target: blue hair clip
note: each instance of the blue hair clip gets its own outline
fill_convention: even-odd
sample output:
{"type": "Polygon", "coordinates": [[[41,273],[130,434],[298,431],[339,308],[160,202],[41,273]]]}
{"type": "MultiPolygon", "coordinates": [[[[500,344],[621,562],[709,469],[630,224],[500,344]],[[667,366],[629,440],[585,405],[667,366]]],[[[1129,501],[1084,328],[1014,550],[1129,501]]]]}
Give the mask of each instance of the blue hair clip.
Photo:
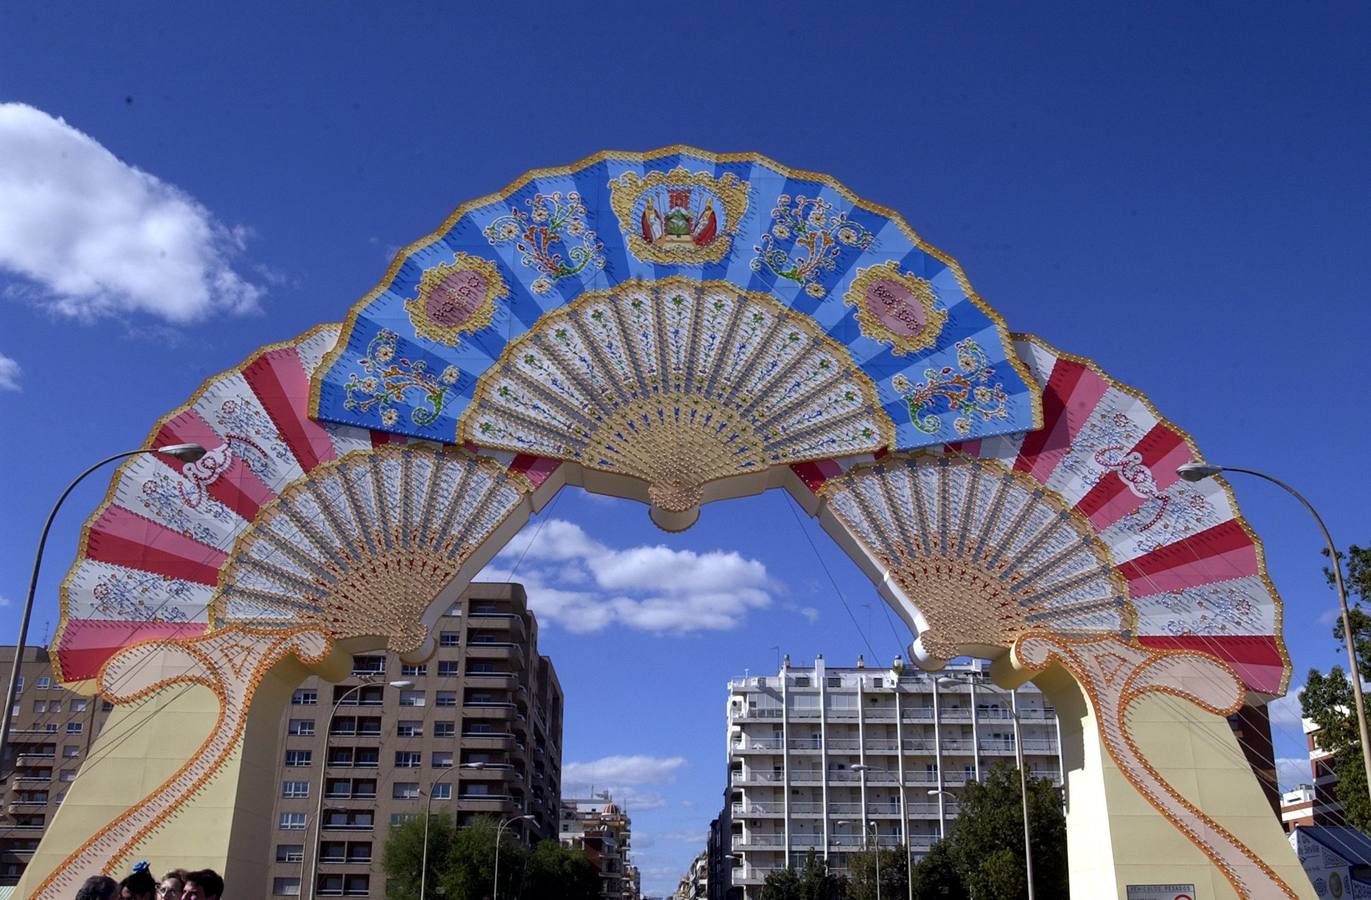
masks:
{"type": "Polygon", "coordinates": [[[150,871],[150,863],[146,860],[140,860],[133,866],[132,873],[136,874],[140,872],[146,872],[150,871]]]}

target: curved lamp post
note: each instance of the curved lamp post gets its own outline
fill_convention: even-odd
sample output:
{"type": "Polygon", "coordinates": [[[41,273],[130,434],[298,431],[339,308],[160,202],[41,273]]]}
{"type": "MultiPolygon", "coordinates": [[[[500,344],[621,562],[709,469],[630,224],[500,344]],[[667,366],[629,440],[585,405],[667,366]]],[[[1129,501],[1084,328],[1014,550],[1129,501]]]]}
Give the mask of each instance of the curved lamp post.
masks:
{"type": "Polygon", "coordinates": [[[1363,695],[1361,675],[1353,640],[1348,603],[1337,550],[1327,526],[1313,505],[1292,486],[1266,473],[1246,468],[1216,465],[1199,462],[1192,462],[1180,465],[1176,471],[1181,478],[1189,482],[1197,482],[1224,472],[1236,472],[1251,475],[1277,485],[1296,498],[1309,512],[1316,522],[1325,541],[1333,569],[1335,586],[1341,609],[1342,626],[1349,662],[1349,676],[1352,683],[1364,765],[1368,780],[1368,792],[1371,793],[1371,740],[1368,736],[1368,726],[1363,695]]]}
{"type": "MultiPolygon", "coordinates": [[[[871,833],[870,829],[875,831],[875,868],[876,900],[880,900],[881,896],[880,861],[881,850],[879,836],[879,823],[873,820],[869,822],[855,824],[866,824],[863,828],[863,850],[868,848],[868,838],[871,833]]],[[[840,820],[836,824],[841,826],[855,823],[848,820],[840,820]]]]}
{"type": "Polygon", "coordinates": [[[13,665],[3,709],[0,713],[0,759],[6,749],[12,722],[12,713],[18,682],[43,554],[51,526],[60,507],[72,490],[87,476],[101,467],[113,461],[140,454],[163,454],[184,462],[194,462],[205,456],[206,448],[194,443],[184,443],[151,448],[141,448],[111,455],[91,465],[69,483],[52,507],[44,525],[37,548],[28,592],[20,623],[13,665]]]}
{"type": "Polygon", "coordinates": [[[485,769],[485,763],[477,762],[450,767],[434,778],[430,785],[426,798],[422,853],[421,858],[421,874],[419,900],[425,900],[426,878],[431,811],[434,789],[444,778],[460,769],[485,769]]]}
{"type": "MultiPolygon", "coordinates": [[[[320,853],[320,846],[322,826],[322,817],[327,776],[327,757],[331,735],[332,724],[338,710],[348,697],[365,687],[378,683],[379,678],[363,676],[360,681],[342,694],[335,703],[325,724],[325,731],[316,810],[313,825],[313,839],[307,844],[310,851],[309,886],[308,898],[317,898],[317,872],[320,853]]],[[[390,687],[407,688],[412,686],[413,682],[408,680],[388,681],[390,687]]]]}
{"type": "Polygon", "coordinates": [[[522,820],[531,820],[536,817],[528,813],[509,818],[501,822],[497,830],[497,837],[495,851],[495,860],[492,890],[492,900],[498,900],[499,851],[502,834],[506,827],[514,822],[522,820]]]}

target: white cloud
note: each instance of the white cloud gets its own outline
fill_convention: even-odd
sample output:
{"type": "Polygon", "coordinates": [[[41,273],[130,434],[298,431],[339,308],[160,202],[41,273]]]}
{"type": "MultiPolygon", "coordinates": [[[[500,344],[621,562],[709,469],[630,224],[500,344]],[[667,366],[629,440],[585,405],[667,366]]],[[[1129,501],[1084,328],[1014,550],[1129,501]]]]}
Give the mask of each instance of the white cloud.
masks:
{"type": "Polygon", "coordinates": [[[1307,757],[1278,757],[1276,761],[1277,767],[1278,783],[1282,790],[1289,790],[1301,784],[1307,784],[1311,782],[1311,776],[1310,763],[1307,757]]]}
{"type": "Polygon", "coordinates": [[[1325,611],[1318,616],[1316,620],[1319,625],[1329,625],[1339,621],[1341,617],[1340,609],[1334,608],[1325,611]]]}
{"type": "Polygon", "coordinates": [[[1268,704],[1268,712],[1273,729],[1301,729],[1302,715],[1299,694],[1303,687],[1290,687],[1286,695],[1275,700],[1268,704]]]}
{"type": "Polygon", "coordinates": [[[564,782],[591,784],[605,784],[612,781],[622,784],[660,784],[674,781],[677,771],[687,764],[687,760],[681,756],[659,757],[638,754],[634,755],[611,755],[593,761],[567,763],[562,770],[564,782]]]}
{"type": "Polygon", "coordinates": [[[11,602],[7,596],[0,595],[0,608],[8,607],[11,602]]]}
{"type": "Polygon", "coordinates": [[[12,358],[0,353],[0,391],[20,391],[19,378],[21,374],[21,368],[18,362],[12,358]]]}
{"type": "Polygon", "coordinates": [[[518,535],[479,576],[477,580],[516,580],[526,585],[531,607],[542,622],[557,624],[575,633],[595,632],[615,623],[656,634],[682,634],[710,630],[727,630],[737,626],[749,609],[769,607],[776,585],[761,561],[745,558],[735,552],[675,550],[661,545],[614,549],[590,538],[577,524],[553,518],[518,535]]]}
{"type": "Polygon", "coordinates": [[[57,118],[23,103],[0,103],[0,267],[33,281],[37,289],[20,291],[62,315],[84,319],[139,311],[174,323],[192,322],[217,313],[241,313],[256,310],[262,289],[242,278],[232,267],[248,236],[246,229],[227,227],[185,192],[122,161],[94,139],[57,118]]]}

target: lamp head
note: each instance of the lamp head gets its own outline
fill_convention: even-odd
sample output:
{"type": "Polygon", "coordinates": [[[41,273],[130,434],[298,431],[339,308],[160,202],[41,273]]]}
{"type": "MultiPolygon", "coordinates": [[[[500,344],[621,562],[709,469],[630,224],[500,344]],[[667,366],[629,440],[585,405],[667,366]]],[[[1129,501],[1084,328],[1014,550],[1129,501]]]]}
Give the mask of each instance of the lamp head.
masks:
{"type": "Polygon", "coordinates": [[[155,452],[173,457],[184,462],[194,462],[206,455],[206,449],[201,445],[194,443],[182,443],[162,446],[155,448],[155,452]]]}
{"type": "Polygon", "coordinates": [[[403,689],[412,687],[415,683],[411,680],[398,680],[394,681],[390,681],[389,684],[391,687],[403,689]]]}
{"type": "Polygon", "coordinates": [[[1197,482],[1218,474],[1223,471],[1223,467],[1200,462],[1189,462],[1178,466],[1176,471],[1179,477],[1188,482],[1197,482]]]}

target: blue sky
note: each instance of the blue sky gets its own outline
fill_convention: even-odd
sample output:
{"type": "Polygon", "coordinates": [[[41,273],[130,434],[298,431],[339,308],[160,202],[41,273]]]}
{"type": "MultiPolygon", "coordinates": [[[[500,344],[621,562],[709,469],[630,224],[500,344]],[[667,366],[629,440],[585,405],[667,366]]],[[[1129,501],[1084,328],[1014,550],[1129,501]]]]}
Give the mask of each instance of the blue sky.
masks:
{"type": "MultiPolygon", "coordinates": [[[[0,598],[0,639],[12,640],[41,517],[69,477],[99,455],[137,445],[155,417],[182,402],[204,377],[235,364],[258,346],[334,320],[377,281],[395,250],[435,227],[456,204],[499,188],[530,167],[563,164],[604,148],[643,150],[681,141],[715,151],[757,150],[793,167],[828,172],[868,199],[898,209],[926,239],[960,259],[976,289],[1018,330],[1033,331],[1146,391],[1215,460],[1265,469],[1295,482],[1321,510],[1338,541],[1367,543],[1367,288],[1371,273],[1368,11],[1354,5],[1105,5],[701,4],[631,5],[236,4],[213,9],[31,4],[9,10],[0,37],[0,100],[27,104],[45,115],[8,115],[0,137],[0,327],[0,598]],[[166,256],[144,254],[121,227],[155,207],[166,256]],[[89,178],[15,200],[36,165],[89,178]],[[96,210],[75,202],[94,192],[110,201],[96,210]]],[[[543,649],[554,657],[568,698],[564,760],[570,772],[629,794],[646,888],[662,893],[683,873],[722,797],[725,679],[776,667],[777,651],[846,665],[861,651],[891,657],[906,641],[856,568],[778,493],[706,508],[698,526],[676,537],[655,530],[639,506],[567,493],[540,518],[568,555],[531,551],[515,576],[544,586],[543,649]],[[597,572],[618,564],[708,571],[727,553],[736,600],[715,618],[634,616],[601,607],[597,572]]],[[[1235,482],[1242,507],[1266,542],[1272,575],[1285,598],[1297,686],[1307,668],[1339,662],[1328,632],[1334,599],[1320,577],[1319,534],[1291,499],[1256,481],[1235,482]]],[[[98,479],[75,495],[53,533],[33,633],[39,639],[56,623],[55,587],[73,555],[80,522],[105,488],[98,479]]],[[[1287,703],[1276,729],[1280,756],[1303,752],[1287,703]]]]}

